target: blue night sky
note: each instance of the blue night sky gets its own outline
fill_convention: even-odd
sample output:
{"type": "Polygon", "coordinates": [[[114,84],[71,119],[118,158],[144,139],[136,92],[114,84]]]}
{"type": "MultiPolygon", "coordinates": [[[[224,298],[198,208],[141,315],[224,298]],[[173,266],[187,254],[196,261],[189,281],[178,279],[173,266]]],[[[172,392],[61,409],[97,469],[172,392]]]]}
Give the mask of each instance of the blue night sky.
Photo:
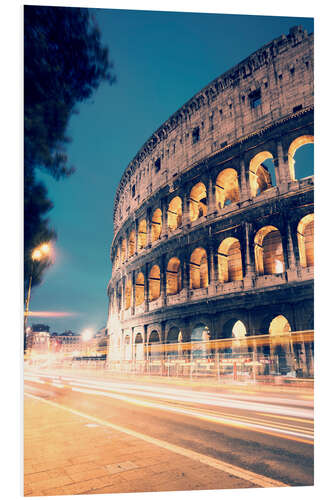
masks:
{"type": "Polygon", "coordinates": [[[118,183],[125,168],[151,134],[177,109],[209,82],[282,33],[287,34],[292,26],[300,24],[313,33],[313,20],[309,18],[249,16],[212,14],[168,13],[140,11],[93,9],[102,32],[102,42],[109,47],[118,81],[112,86],[102,85],[90,101],[79,106],[79,114],[72,117],[68,132],[72,139],[67,149],[70,164],[78,169],[68,180],[54,181],[48,176],[40,174],[40,178],[45,181],[55,208],[50,213],[51,223],[58,233],[55,264],[46,272],[42,285],[32,290],[31,305],[32,311],[65,311],[77,314],[63,318],[31,318],[30,323],[42,322],[49,325],[51,331],[61,332],[68,328],[78,332],[85,327],[101,328],[106,325],[108,303],[106,289],[111,273],[109,254],[113,233],[113,202],[118,183]]]}

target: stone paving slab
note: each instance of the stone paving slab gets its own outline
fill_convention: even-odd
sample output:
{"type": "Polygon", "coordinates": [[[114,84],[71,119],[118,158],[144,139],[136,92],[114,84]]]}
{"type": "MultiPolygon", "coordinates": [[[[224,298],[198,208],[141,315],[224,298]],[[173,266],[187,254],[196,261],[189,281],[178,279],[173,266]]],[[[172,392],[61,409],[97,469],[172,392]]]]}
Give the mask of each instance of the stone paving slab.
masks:
{"type": "Polygon", "coordinates": [[[146,492],[246,488],[255,487],[250,481],[243,480],[192,459],[120,432],[115,431],[106,426],[91,424],[87,419],[71,413],[66,410],[26,396],[24,400],[24,496],[35,496],[113,493],[146,492]]]}

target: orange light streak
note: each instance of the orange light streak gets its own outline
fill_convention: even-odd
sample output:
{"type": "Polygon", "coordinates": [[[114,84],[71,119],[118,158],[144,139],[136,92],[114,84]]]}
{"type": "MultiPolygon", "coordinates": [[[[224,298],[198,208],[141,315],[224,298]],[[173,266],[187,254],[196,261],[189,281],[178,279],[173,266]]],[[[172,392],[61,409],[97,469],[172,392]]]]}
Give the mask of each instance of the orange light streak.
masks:
{"type": "Polygon", "coordinates": [[[78,313],[71,312],[51,311],[30,311],[27,313],[26,311],[24,314],[25,316],[42,317],[63,317],[74,316],[78,314],[78,313]]]}

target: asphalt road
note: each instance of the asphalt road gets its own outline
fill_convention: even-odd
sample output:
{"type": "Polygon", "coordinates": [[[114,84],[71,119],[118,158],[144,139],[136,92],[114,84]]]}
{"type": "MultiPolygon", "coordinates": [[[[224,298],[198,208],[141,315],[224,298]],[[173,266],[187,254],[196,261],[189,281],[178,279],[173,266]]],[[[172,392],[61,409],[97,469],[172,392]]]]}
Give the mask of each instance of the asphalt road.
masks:
{"type": "Polygon", "coordinates": [[[263,394],[248,393],[241,391],[233,394],[229,392],[187,389],[186,386],[178,387],[132,381],[94,379],[83,376],[63,375],[45,371],[25,371],[25,392],[47,399],[67,407],[140,433],[185,448],[293,486],[313,485],[313,402],[311,398],[298,394],[294,396],[274,391],[263,394]]]}

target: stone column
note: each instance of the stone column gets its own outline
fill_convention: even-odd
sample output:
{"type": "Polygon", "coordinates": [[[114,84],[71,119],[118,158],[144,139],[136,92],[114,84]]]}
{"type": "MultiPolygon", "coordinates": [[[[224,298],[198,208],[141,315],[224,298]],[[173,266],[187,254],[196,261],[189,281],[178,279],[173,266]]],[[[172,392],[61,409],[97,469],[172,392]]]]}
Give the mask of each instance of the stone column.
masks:
{"type": "Polygon", "coordinates": [[[253,279],[255,275],[254,268],[253,255],[253,251],[251,251],[251,245],[253,245],[252,239],[252,228],[249,222],[245,222],[245,275],[244,282],[248,286],[253,286],[253,279]]]}
{"type": "Polygon", "coordinates": [[[144,295],[145,311],[146,313],[149,309],[149,278],[148,267],[148,263],[146,263],[144,273],[145,280],[144,285],[144,295]]]}
{"type": "Polygon", "coordinates": [[[152,217],[151,208],[147,208],[146,214],[147,232],[147,247],[149,248],[151,247],[152,239],[151,235],[152,231],[152,217]]]}
{"type": "Polygon", "coordinates": [[[138,219],[135,219],[135,255],[137,255],[138,251],[138,219]]]}
{"type": "Polygon", "coordinates": [[[160,272],[160,279],[161,293],[162,305],[165,306],[166,304],[166,296],[167,298],[166,291],[166,272],[165,255],[163,255],[161,259],[160,272]]]}
{"type": "Polygon", "coordinates": [[[182,264],[182,279],[183,287],[186,291],[187,297],[189,297],[190,293],[190,268],[189,257],[185,256],[183,261],[182,264]]]}
{"type": "Polygon", "coordinates": [[[186,192],[184,192],[183,197],[183,226],[189,225],[191,224],[190,215],[190,194],[186,192]]]}
{"type": "Polygon", "coordinates": [[[277,157],[276,159],[278,164],[278,168],[279,186],[281,192],[284,192],[288,190],[288,182],[292,181],[289,166],[288,155],[284,153],[283,145],[281,141],[277,141],[277,157]]]}
{"type": "Polygon", "coordinates": [[[162,227],[161,236],[162,238],[166,238],[168,233],[167,219],[168,213],[168,209],[167,202],[166,198],[162,198],[161,202],[162,220],[162,227]]]}
{"type": "Polygon", "coordinates": [[[243,158],[240,159],[241,170],[241,174],[240,178],[241,182],[240,195],[240,201],[246,201],[250,199],[250,189],[248,180],[248,176],[246,173],[246,169],[245,162],[243,158]]]}
{"type": "Polygon", "coordinates": [[[135,313],[135,290],[136,280],[135,271],[132,271],[131,276],[132,283],[131,298],[131,314],[134,315],[135,313]]]}
{"type": "Polygon", "coordinates": [[[215,255],[216,253],[213,244],[209,244],[211,245],[208,248],[208,261],[209,281],[209,285],[215,285],[216,281],[217,281],[216,276],[217,278],[217,267],[215,261],[215,255]]]}
{"type": "Polygon", "coordinates": [[[211,176],[209,175],[208,181],[207,198],[207,215],[213,215],[216,211],[215,189],[215,185],[213,185],[213,181],[211,176]]]}

